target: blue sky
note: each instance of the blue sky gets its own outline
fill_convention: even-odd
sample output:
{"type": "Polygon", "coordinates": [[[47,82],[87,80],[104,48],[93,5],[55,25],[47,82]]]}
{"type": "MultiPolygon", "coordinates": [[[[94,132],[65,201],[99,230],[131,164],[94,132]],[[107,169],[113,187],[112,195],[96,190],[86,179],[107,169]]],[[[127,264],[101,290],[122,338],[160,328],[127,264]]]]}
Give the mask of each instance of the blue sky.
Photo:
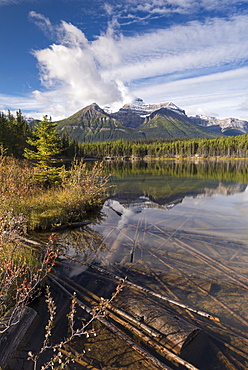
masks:
{"type": "Polygon", "coordinates": [[[54,119],[67,117],[87,105],[96,102],[103,108],[108,104],[113,111],[137,97],[144,99],[144,103],[172,102],[185,110],[188,115],[200,114],[222,118],[233,117],[248,120],[248,0],[123,0],[119,1],[83,0],[0,0],[0,33],[1,47],[0,70],[0,110],[9,109],[13,111],[21,109],[22,113],[41,118],[46,113],[54,119]]]}

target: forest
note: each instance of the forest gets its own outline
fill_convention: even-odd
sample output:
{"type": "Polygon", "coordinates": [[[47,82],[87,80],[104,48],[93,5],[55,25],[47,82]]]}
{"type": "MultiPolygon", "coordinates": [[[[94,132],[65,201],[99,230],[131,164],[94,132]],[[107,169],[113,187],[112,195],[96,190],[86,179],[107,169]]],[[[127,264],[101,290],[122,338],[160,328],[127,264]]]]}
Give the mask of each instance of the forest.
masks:
{"type": "MultiPolygon", "coordinates": [[[[125,140],[121,139],[113,142],[88,142],[82,143],[70,138],[67,132],[63,132],[60,138],[60,145],[61,149],[59,155],[61,158],[72,159],[75,157],[80,158],[88,158],[90,157],[102,159],[106,157],[122,158],[125,157],[135,157],[142,158],[146,157],[155,158],[176,158],[199,157],[203,158],[212,157],[245,158],[248,156],[248,134],[236,136],[225,136],[212,139],[201,138],[184,140],[170,139],[165,139],[125,140]]],[[[0,150],[6,154],[11,155],[17,158],[22,158],[26,149],[30,148],[30,143],[28,138],[33,136],[34,132],[34,128],[30,127],[22,115],[20,110],[16,112],[16,117],[8,111],[8,114],[0,113],[0,150]]]]}
{"type": "MultiPolygon", "coordinates": [[[[34,137],[34,127],[30,126],[27,122],[23,116],[21,110],[17,111],[15,117],[9,110],[7,114],[0,112],[0,152],[5,155],[12,156],[19,159],[23,158],[25,150],[31,147],[28,141],[30,137],[34,137]]],[[[65,131],[60,138],[60,157],[64,158],[68,158],[81,157],[79,146],[77,142],[73,139],[70,139],[68,134],[65,131]]]]}
{"type": "Polygon", "coordinates": [[[204,139],[206,138],[183,140],[152,140],[128,141],[120,140],[113,142],[79,143],[81,155],[84,157],[94,157],[98,158],[111,157],[132,157],[130,156],[141,158],[147,157],[154,158],[176,158],[199,157],[203,158],[212,157],[245,158],[248,156],[248,134],[237,136],[221,137],[213,139],[204,139]]]}

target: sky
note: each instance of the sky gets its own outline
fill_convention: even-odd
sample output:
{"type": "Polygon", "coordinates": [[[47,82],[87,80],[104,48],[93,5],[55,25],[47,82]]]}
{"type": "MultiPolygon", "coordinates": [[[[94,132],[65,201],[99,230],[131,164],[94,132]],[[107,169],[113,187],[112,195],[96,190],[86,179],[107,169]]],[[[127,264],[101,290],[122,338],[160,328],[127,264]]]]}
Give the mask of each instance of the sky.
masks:
{"type": "Polygon", "coordinates": [[[231,117],[248,120],[248,0],[107,0],[0,0],[0,43],[1,47],[0,68],[0,111],[15,111],[21,109],[24,115],[39,118],[48,115],[54,120],[62,119],[95,102],[102,108],[109,106],[112,111],[116,111],[125,104],[131,103],[135,98],[142,98],[146,104],[172,102],[185,111],[187,115],[202,115],[223,118],[231,117]]]}

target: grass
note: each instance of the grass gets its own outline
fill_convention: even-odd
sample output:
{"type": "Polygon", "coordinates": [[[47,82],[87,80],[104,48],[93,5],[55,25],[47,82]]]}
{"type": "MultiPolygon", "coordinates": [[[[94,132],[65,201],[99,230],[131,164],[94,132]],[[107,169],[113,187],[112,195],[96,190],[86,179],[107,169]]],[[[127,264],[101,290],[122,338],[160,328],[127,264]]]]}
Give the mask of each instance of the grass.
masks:
{"type": "Polygon", "coordinates": [[[108,186],[108,176],[103,175],[102,165],[97,163],[91,170],[88,170],[85,163],[80,162],[74,163],[68,172],[63,168],[54,170],[59,176],[59,181],[48,187],[37,181],[37,170],[27,162],[5,157],[0,157],[0,180],[1,184],[0,195],[0,214],[4,215],[11,211],[14,217],[21,215],[25,220],[26,230],[42,230],[49,229],[54,225],[79,221],[83,219],[87,213],[101,207],[103,196],[108,186]]]}
{"type": "Polygon", "coordinates": [[[10,157],[0,156],[0,181],[1,185],[0,192],[0,318],[11,306],[15,311],[27,303],[54,264],[59,252],[53,233],[50,237],[45,250],[34,250],[23,243],[22,236],[33,230],[46,230],[55,225],[80,221],[90,212],[99,208],[102,204],[103,196],[108,186],[108,176],[103,176],[102,164],[95,164],[92,169],[88,170],[85,163],[75,162],[68,171],[63,168],[57,169],[50,169],[45,172],[39,173],[33,165],[26,161],[21,161],[10,157]],[[43,183],[39,180],[48,178],[57,178],[56,182],[48,187],[47,182],[43,183]]]}

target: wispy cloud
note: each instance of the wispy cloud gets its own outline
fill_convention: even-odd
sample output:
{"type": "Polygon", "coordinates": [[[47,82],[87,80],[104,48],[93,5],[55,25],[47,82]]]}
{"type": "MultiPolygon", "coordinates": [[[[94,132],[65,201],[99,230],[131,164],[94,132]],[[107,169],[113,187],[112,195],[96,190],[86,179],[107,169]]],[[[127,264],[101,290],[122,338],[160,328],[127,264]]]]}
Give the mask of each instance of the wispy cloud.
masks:
{"type": "Polygon", "coordinates": [[[30,11],[29,14],[30,19],[47,35],[45,36],[49,36],[49,38],[54,38],[54,32],[55,28],[52,25],[49,19],[50,18],[45,17],[45,16],[34,11],[30,11]]]}
{"type": "Polygon", "coordinates": [[[5,94],[0,94],[0,111],[6,112],[6,107],[9,107],[10,111],[11,110],[14,114],[17,108],[22,110],[24,112],[32,112],[31,116],[35,118],[41,118],[41,112],[43,108],[43,105],[38,103],[34,96],[17,96],[5,94]]]}
{"type": "Polygon", "coordinates": [[[227,64],[238,63],[248,58],[248,40],[246,36],[248,32],[248,16],[237,16],[228,20],[220,19],[210,20],[204,23],[198,22],[191,22],[182,26],[174,26],[170,28],[132,37],[122,38],[118,43],[119,52],[122,56],[123,63],[116,72],[124,81],[174,73],[180,71],[184,71],[227,65],[227,64]]]}
{"type": "Polygon", "coordinates": [[[223,118],[232,116],[239,117],[241,112],[244,119],[248,119],[247,109],[248,111],[248,86],[247,81],[248,77],[248,67],[244,67],[233,70],[202,76],[163,83],[159,82],[150,86],[141,85],[135,89],[134,93],[138,96],[142,96],[146,100],[150,102],[165,101],[171,100],[176,104],[184,108],[189,115],[201,114],[205,115],[216,116],[223,118]]]}
{"type": "MultiPolygon", "coordinates": [[[[171,100],[178,97],[180,101],[186,103],[189,99],[182,96],[192,97],[189,92],[193,89],[208,91],[204,96],[212,102],[211,95],[218,94],[218,100],[226,98],[223,92],[214,81],[219,81],[220,75],[215,73],[211,76],[213,70],[238,70],[248,58],[248,15],[238,15],[225,19],[209,19],[204,22],[190,22],[184,25],[176,25],[166,29],[162,29],[125,38],[120,32],[118,22],[114,16],[106,31],[92,41],[88,41],[84,33],[73,25],[63,21],[57,26],[53,26],[47,17],[31,11],[30,15],[39,27],[48,32],[56,38],[56,42],[46,49],[33,51],[33,55],[37,58],[39,67],[42,85],[46,88],[45,92],[37,91],[33,93],[39,104],[53,111],[55,115],[67,115],[88,104],[95,102],[102,106],[107,104],[119,106],[129,101],[137,94],[149,102],[156,100],[171,100]],[[195,79],[196,72],[201,77],[195,79]]],[[[227,83],[222,82],[229,99],[234,92],[233,88],[227,83]]],[[[192,5],[193,1],[178,1],[178,5],[192,5]]],[[[112,14],[112,6],[107,6],[108,13],[112,14]]],[[[157,0],[156,5],[162,4],[164,0],[157,0]]],[[[228,78],[227,74],[223,74],[224,78],[228,78]]],[[[191,109],[196,106],[192,102],[191,109]]],[[[238,99],[241,108],[242,102],[238,99]]]]}
{"type": "MultiPolygon", "coordinates": [[[[200,11],[202,14],[207,11],[208,12],[229,12],[229,14],[235,14],[239,9],[241,7],[246,5],[248,1],[246,0],[240,0],[239,2],[232,0],[221,0],[223,1],[215,0],[153,0],[149,1],[137,0],[126,0],[124,1],[113,4],[113,11],[117,12],[119,17],[124,19],[129,18],[131,22],[137,22],[139,18],[142,23],[146,18],[146,17],[151,18],[159,16],[165,16],[173,14],[185,14],[183,15],[191,14],[195,14],[200,11]],[[138,19],[137,11],[140,14],[138,19]]],[[[241,10],[244,11],[244,8],[241,10]]]]}

